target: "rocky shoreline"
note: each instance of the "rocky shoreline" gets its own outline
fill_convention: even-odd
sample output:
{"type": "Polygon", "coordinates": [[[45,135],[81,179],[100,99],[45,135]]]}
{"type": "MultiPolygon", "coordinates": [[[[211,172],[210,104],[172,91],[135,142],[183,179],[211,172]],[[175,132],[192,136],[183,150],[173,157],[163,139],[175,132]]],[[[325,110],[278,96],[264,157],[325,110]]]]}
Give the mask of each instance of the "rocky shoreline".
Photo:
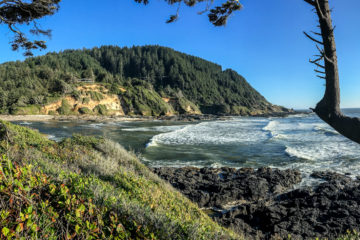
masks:
{"type": "Polygon", "coordinates": [[[232,228],[237,232],[245,235],[245,239],[288,239],[289,235],[293,239],[311,239],[320,238],[335,239],[341,235],[346,234],[348,230],[358,230],[360,226],[360,183],[359,179],[354,180],[347,176],[331,172],[314,172],[310,177],[323,180],[317,186],[295,189],[296,184],[302,181],[300,172],[293,170],[282,170],[267,168],[261,168],[257,170],[249,168],[235,169],[226,167],[217,169],[211,168],[195,168],[191,167],[181,168],[167,168],[154,168],[153,172],[159,176],[207,211],[212,218],[223,226],[232,228]]]}

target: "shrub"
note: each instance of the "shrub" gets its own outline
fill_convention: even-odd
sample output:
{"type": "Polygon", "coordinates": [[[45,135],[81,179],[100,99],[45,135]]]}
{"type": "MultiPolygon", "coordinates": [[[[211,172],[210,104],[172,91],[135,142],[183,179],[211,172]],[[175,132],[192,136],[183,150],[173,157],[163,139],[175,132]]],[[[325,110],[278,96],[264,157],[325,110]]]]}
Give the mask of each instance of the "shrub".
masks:
{"type": "Polygon", "coordinates": [[[57,109],[58,113],[61,115],[70,115],[71,113],[71,106],[65,98],[64,100],[63,98],[61,107],[57,109]]]}
{"type": "Polygon", "coordinates": [[[104,97],[101,93],[93,91],[90,91],[89,93],[92,100],[95,101],[100,101],[104,99],[104,97]]]}
{"type": "Polygon", "coordinates": [[[71,95],[75,100],[79,101],[81,98],[81,93],[78,91],[73,91],[71,95]]]}
{"type": "Polygon", "coordinates": [[[79,108],[78,112],[81,114],[91,114],[92,112],[89,108],[85,107],[81,107],[83,108],[79,108]]]}
{"type": "Polygon", "coordinates": [[[57,115],[57,112],[52,110],[51,109],[48,113],[48,115],[57,115]]]}
{"type": "Polygon", "coordinates": [[[102,104],[98,105],[93,109],[93,112],[101,115],[107,115],[108,113],[107,107],[104,105],[100,105],[102,104]]]}
{"type": "Polygon", "coordinates": [[[17,107],[11,110],[11,114],[18,115],[35,115],[40,114],[41,108],[39,105],[28,105],[30,106],[22,107],[17,107]]]}
{"type": "Polygon", "coordinates": [[[90,98],[86,97],[82,99],[82,104],[88,104],[90,102],[90,98]]]}

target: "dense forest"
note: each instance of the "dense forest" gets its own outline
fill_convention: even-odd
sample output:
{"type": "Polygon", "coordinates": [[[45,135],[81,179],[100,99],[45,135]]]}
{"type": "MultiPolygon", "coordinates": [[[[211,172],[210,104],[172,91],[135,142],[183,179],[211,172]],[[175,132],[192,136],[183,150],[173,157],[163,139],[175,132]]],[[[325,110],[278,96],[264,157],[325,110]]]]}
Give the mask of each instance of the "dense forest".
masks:
{"type": "Polygon", "coordinates": [[[179,106],[172,106],[175,113],[186,113],[179,103],[185,103],[204,113],[235,114],[249,114],[253,112],[264,112],[285,110],[271,104],[253,88],[249,84],[245,79],[234,71],[229,69],[223,71],[221,66],[199,58],[175,51],[169,48],[157,46],[149,46],[126,48],[122,48],[114,46],[104,46],[99,48],[76,50],[68,50],[58,53],[49,53],[44,56],[28,58],[24,61],[8,62],[0,65],[0,113],[17,114],[19,108],[31,106],[43,106],[53,102],[65,96],[79,97],[79,93],[76,87],[81,79],[87,79],[92,80],[108,89],[110,93],[116,94],[123,99],[121,104],[126,104],[127,113],[140,114],[146,112],[150,115],[160,115],[170,111],[165,105],[158,102],[163,98],[176,99],[179,106]],[[152,108],[158,108],[155,112],[152,108]]]}

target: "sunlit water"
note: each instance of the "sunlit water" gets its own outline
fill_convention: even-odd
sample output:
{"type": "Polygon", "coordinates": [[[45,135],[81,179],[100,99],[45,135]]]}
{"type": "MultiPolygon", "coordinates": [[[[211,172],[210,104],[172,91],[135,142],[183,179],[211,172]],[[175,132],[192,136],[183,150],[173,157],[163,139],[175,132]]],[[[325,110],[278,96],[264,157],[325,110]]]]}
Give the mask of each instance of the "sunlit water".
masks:
{"type": "MultiPolygon", "coordinates": [[[[48,135],[51,139],[58,140],[76,133],[91,135],[104,136],[120,143],[127,148],[140,154],[143,162],[150,166],[197,166],[218,167],[222,166],[241,167],[256,167],[267,166],[281,168],[292,168],[299,169],[305,176],[316,170],[330,170],[355,176],[360,175],[360,145],[352,142],[339,134],[313,114],[307,115],[303,114],[282,118],[260,118],[236,117],[226,121],[213,121],[196,123],[159,121],[145,122],[125,122],[103,123],[73,122],[18,122],[18,124],[26,125],[48,135]]],[[[346,114],[360,117],[360,109],[345,109],[346,114]]]]}

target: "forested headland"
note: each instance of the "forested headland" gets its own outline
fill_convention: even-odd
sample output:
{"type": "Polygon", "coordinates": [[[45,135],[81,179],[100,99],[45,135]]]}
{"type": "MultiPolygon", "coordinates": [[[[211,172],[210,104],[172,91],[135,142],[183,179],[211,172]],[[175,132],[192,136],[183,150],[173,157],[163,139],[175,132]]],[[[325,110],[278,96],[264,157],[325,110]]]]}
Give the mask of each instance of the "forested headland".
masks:
{"type": "Polygon", "coordinates": [[[0,65],[0,114],[42,114],[65,115],[88,114],[115,115],[143,115],[152,116],[186,114],[218,114],[251,115],[275,112],[289,111],[284,108],[272,105],[259,93],[240,75],[231,69],[223,70],[221,66],[202,59],[159,46],[149,46],[126,48],[122,48],[114,46],[103,46],[99,48],[76,50],[68,50],[57,53],[49,53],[43,56],[28,58],[24,61],[8,62],[0,65]]]}

